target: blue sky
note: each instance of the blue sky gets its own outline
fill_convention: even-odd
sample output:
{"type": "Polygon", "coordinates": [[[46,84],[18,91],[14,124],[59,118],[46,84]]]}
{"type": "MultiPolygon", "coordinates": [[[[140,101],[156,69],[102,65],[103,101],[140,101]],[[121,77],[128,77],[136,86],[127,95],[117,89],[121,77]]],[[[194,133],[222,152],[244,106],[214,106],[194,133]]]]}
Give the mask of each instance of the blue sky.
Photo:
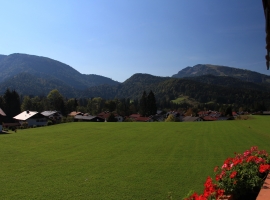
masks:
{"type": "Polygon", "coordinates": [[[193,66],[197,64],[215,64],[251,70],[270,75],[266,69],[264,57],[266,53],[265,44],[265,23],[261,0],[247,0],[243,1],[229,0],[224,1],[212,0],[100,0],[48,0],[44,1],[24,0],[1,1],[0,14],[0,54],[8,55],[14,53],[23,53],[47,57],[54,59],[69,65],[84,74],[96,74],[108,77],[118,81],[123,82],[135,73],[147,73],[159,76],[171,76],[187,66],[193,66]]]}

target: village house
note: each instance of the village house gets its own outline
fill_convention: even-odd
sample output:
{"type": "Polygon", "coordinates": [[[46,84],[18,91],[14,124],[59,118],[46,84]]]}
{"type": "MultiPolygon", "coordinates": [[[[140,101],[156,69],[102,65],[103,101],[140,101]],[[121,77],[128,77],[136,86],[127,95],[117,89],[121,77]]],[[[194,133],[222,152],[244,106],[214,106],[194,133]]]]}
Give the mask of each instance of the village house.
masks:
{"type": "Polygon", "coordinates": [[[106,121],[102,118],[97,116],[86,115],[88,116],[82,115],[77,115],[74,117],[74,121],[83,121],[88,122],[86,121],[91,122],[103,122],[106,121]]]}
{"type": "Polygon", "coordinates": [[[29,128],[30,127],[39,126],[43,126],[47,125],[48,120],[45,116],[40,113],[36,111],[28,111],[28,110],[21,113],[14,117],[13,118],[17,120],[18,120],[21,125],[25,122],[27,122],[29,128]]]}
{"type": "MultiPolygon", "coordinates": [[[[97,116],[104,119],[105,121],[106,122],[111,113],[109,111],[106,111],[99,113],[97,116]]],[[[117,121],[118,122],[123,122],[123,117],[117,114],[113,113],[115,117],[115,118],[117,121]]]]}
{"type": "Polygon", "coordinates": [[[170,111],[166,113],[166,119],[169,115],[173,115],[174,116],[176,120],[181,122],[183,120],[184,116],[184,114],[176,111],[170,111]]]}
{"type": "Polygon", "coordinates": [[[6,115],[2,109],[0,107],[0,132],[2,132],[2,128],[4,128],[2,126],[3,120],[6,115]]]}
{"type": "Polygon", "coordinates": [[[50,120],[54,123],[60,123],[63,116],[62,116],[61,112],[57,111],[43,111],[41,114],[48,118],[50,120]]]}

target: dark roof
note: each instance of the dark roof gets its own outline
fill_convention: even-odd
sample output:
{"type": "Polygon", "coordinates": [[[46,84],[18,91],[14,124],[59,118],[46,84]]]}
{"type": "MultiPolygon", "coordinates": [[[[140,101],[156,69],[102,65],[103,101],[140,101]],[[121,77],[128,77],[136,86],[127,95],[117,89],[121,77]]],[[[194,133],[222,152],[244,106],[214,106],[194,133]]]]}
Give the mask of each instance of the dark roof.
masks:
{"type": "Polygon", "coordinates": [[[0,115],[5,116],[6,116],[6,115],[2,109],[0,107],[0,115]]]}
{"type": "Polygon", "coordinates": [[[88,115],[89,116],[76,115],[74,118],[74,119],[88,121],[104,121],[103,117],[102,119],[101,117],[88,115]]]}

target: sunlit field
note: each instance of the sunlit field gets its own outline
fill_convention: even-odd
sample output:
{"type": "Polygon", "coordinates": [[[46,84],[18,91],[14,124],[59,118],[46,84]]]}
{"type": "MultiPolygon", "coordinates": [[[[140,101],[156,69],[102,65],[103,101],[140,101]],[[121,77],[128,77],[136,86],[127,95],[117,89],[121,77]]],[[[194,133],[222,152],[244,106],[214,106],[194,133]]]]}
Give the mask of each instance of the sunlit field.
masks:
{"type": "Polygon", "coordinates": [[[0,134],[0,184],[1,188],[0,193],[1,199],[137,199],[167,199],[170,194],[173,199],[181,199],[191,190],[202,191],[204,181],[208,175],[213,175],[213,168],[217,165],[221,165],[226,158],[234,155],[234,152],[242,152],[252,146],[257,146],[270,152],[270,117],[257,116],[250,120],[236,121],[202,122],[176,123],[89,123],[80,122],[63,124],[39,128],[34,128],[22,130],[8,134],[0,134]]]}

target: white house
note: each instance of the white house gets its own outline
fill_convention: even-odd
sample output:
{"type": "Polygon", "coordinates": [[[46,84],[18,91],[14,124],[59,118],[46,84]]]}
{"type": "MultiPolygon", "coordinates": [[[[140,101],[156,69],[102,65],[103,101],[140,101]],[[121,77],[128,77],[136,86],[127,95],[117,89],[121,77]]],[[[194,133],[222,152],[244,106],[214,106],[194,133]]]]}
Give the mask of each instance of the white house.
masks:
{"type": "Polygon", "coordinates": [[[36,111],[25,111],[14,117],[13,118],[17,120],[19,120],[20,124],[24,123],[22,122],[26,122],[28,123],[28,127],[39,126],[43,126],[47,125],[47,121],[48,121],[46,117],[45,116],[41,114],[36,111]]]}

